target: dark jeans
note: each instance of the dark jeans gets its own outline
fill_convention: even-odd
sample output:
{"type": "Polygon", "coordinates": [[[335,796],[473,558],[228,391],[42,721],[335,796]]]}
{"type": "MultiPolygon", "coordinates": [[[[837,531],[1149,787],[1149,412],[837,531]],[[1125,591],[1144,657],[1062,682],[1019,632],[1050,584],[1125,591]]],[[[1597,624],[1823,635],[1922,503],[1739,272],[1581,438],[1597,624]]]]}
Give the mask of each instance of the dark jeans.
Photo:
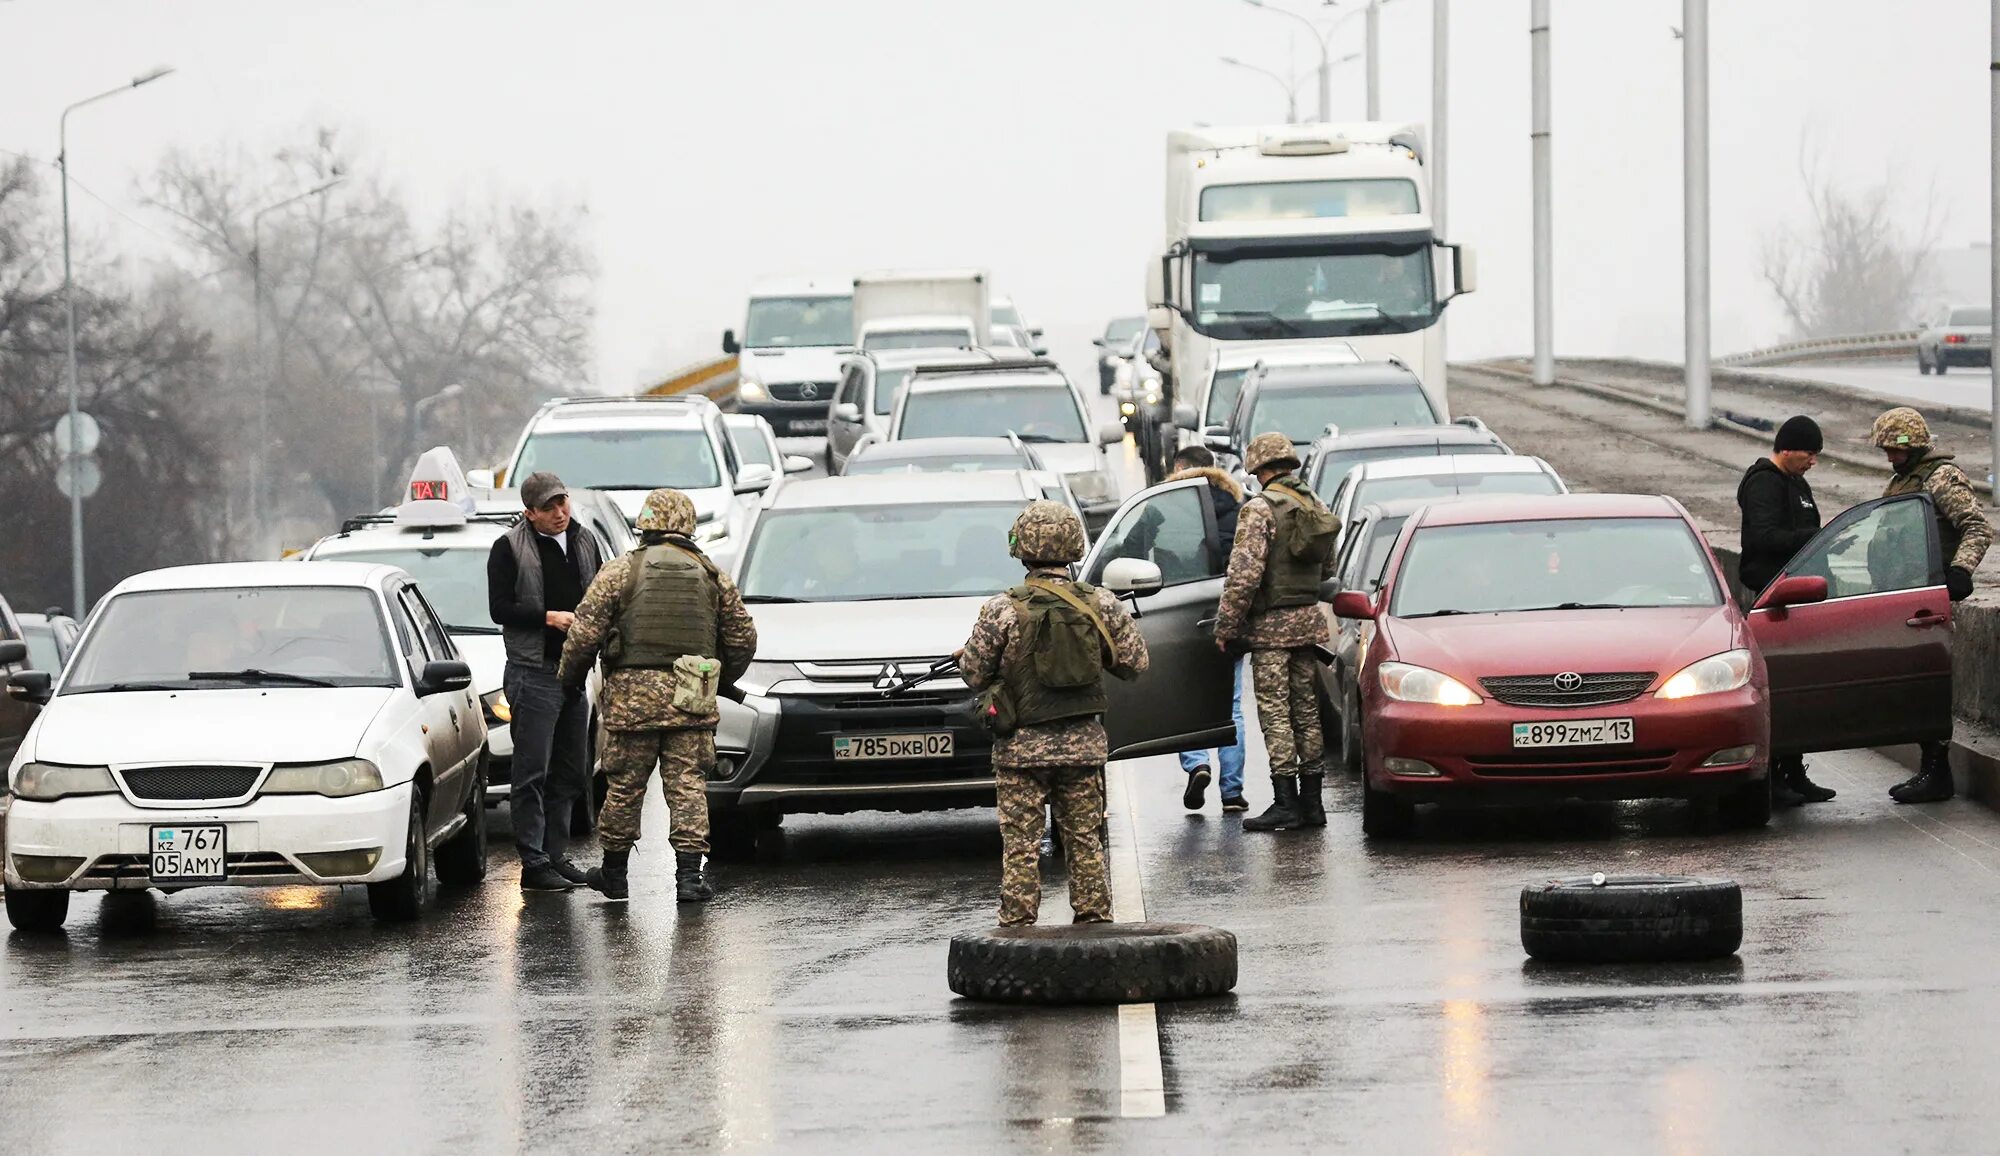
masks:
{"type": "Polygon", "coordinates": [[[574,804],[588,788],[588,704],[582,691],[565,691],[549,667],[531,667],[509,662],[503,674],[504,691],[512,710],[511,731],[514,747],[509,805],[514,834],[524,870],[563,857],[574,804]]]}

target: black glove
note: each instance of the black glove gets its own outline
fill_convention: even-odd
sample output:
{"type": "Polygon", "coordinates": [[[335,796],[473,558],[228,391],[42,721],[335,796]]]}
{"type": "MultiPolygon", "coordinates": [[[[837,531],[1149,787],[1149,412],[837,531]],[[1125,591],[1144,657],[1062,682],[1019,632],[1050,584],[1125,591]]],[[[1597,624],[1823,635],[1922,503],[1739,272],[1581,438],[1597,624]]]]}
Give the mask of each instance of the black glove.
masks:
{"type": "Polygon", "coordinates": [[[1964,600],[1973,592],[1974,586],[1972,575],[1964,567],[1951,566],[1946,569],[1946,586],[1951,600],[1955,602],[1964,600]]]}

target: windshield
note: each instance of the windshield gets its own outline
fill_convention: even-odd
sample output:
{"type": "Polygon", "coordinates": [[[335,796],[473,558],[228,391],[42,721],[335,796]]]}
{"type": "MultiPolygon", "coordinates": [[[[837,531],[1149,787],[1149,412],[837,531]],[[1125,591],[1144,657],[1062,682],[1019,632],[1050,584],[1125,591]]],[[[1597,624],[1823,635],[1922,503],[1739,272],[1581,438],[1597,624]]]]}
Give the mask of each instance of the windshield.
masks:
{"type": "Polygon", "coordinates": [[[770,451],[770,444],[756,428],[741,428],[731,425],[729,431],[738,456],[744,464],[759,464],[777,468],[779,464],[770,451]]]}
{"type": "Polygon", "coordinates": [[[1544,520],[1419,528],[1413,537],[1395,579],[1392,614],[1405,618],[1449,612],[1476,613],[1583,607],[1715,606],[1721,601],[1706,553],[1686,524],[1677,517],[1544,520]]]}
{"type": "Polygon", "coordinates": [[[1949,324],[1953,326],[1991,326],[1991,309],[1982,307],[1968,307],[1951,310],[1949,324]]]}
{"type": "Polygon", "coordinates": [[[1434,499],[1453,496],[1534,495],[1556,494],[1562,492],[1555,479],[1547,474],[1538,471],[1499,473],[1467,472],[1448,474],[1370,479],[1361,485],[1356,495],[1356,503],[1382,503],[1405,499],[1434,499]]]}
{"type": "Polygon", "coordinates": [[[1437,417],[1420,385],[1414,381],[1384,384],[1259,390],[1251,410],[1249,429],[1259,434],[1273,431],[1285,433],[1294,443],[1310,443],[1321,436],[1329,424],[1346,431],[1437,423],[1437,417]]]}
{"type": "Polygon", "coordinates": [[[1299,254],[1195,254],[1193,327],[1207,336],[1227,340],[1266,339],[1276,337],[1329,337],[1417,331],[1433,324],[1439,312],[1432,285],[1430,246],[1422,243],[1299,254]]]}
{"type": "Polygon", "coordinates": [[[1419,212],[1416,184],[1405,178],[1300,181],[1212,186],[1201,191],[1200,220],[1207,221],[1300,219],[1410,215],[1419,212]]]}
{"type": "Polygon", "coordinates": [[[1313,466],[1316,490],[1322,498],[1329,497],[1353,466],[1369,461],[1442,456],[1447,453],[1454,455],[1499,455],[1507,453],[1500,445],[1479,444],[1443,446],[1435,441],[1419,444],[1341,448],[1325,450],[1315,457],[1313,466]]]}
{"type": "Polygon", "coordinates": [[[74,657],[62,694],[122,689],[214,689],[267,682],[313,680],[339,686],[394,686],[400,684],[374,592],[352,587],[283,586],[133,592],[115,596],[102,608],[98,622],[74,657]],[[270,672],[269,679],[190,678],[191,673],[270,672]]]}
{"type": "Polygon", "coordinates": [[[1108,323],[1102,339],[1106,344],[1113,347],[1121,347],[1131,340],[1145,324],[1145,318],[1141,317],[1117,318],[1108,323]]]}
{"type": "Polygon", "coordinates": [[[1082,416],[1071,391],[1065,386],[1002,386],[976,390],[950,390],[915,394],[906,400],[897,437],[903,439],[934,437],[997,437],[1013,432],[1021,436],[1063,442],[1087,442],[1082,416]]]}
{"type": "Polygon", "coordinates": [[[749,304],[744,345],[749,348],[798,347],[844,347],[853,344],[852,297],[753,298],[749,304]]]}
{"type": "Polygon", "coordinates": [[[961,348],[971,347],[970,332],[964,329],[941,328],[937,329],[914,329],[874,332],[865,335],[862,344],[864,350],[874,351],[900,349],[961,348]]]}
{"type": "Polygon", "coordinates": [[[767,512],[758,520],[743,570],[741,590],[747,600],[831,601],[992,595],[1019,583],[1022,570],[1008,552],[1009,532],[1023,504],[984,504],[964,505],[922,504],[767,512]]]}
{"type": "Polygon", "coordinates": [[[23,622],[22,635],[29,652],[28,664],[30,669],[54,673],[61,669],[62,663],[55,638],[53,625],[43,622],[23,622]]]}
{"type": "Polygon", "coordinates": [[[876,459],[865,455],[851,459],[845,471],[847,475],[880,474],[890,473],[969,472],[1015,470],[1030,468],[1018,455],[982,455],[914,458],[898,456],[876,459]]]}
{"type": "Polygon", "coordinates": [[[992,303],[990,310],[990,321],[995,327],[1006,326],[1023,326],[1024,324],[1016,307],[1010,303],[992,303]]]}
{"type": "Polygon", "coordinates": [[[536,471],[552,471],[570,487],[649,490],[660,487],[687,489],[711,488],[720,484],[717,462],[706,431],[698,429],[624,429],[568,432],[539,432],[530,436],[508,477],[524,479],[536,471]]]}
{"type": "Polygon", "coordinates": [[[315,559],[382,564],[401,568],[417,581],[423,594],[451,632],[466,634],[499,634],[501,629],[490,618],[486,568],[491,543],[481,543],[480,548],[412,547],[407,548],[315,553],[315,559]]]}
{"type": "Polygon", "coordinates": [[[1379,587],[1392,548],[1395,543],[1408,516],[1381,516],[1370,528],[1368,538],[1364,546],[1361,575],[1369,584],[1370,590],[1379,587]]]}
{"type": "Polygon", "coordinates": [[[891,413],[912,371],[908,369],[882,369],[876,374],[873,410],[877,415],[887,415],[891,413]]]}

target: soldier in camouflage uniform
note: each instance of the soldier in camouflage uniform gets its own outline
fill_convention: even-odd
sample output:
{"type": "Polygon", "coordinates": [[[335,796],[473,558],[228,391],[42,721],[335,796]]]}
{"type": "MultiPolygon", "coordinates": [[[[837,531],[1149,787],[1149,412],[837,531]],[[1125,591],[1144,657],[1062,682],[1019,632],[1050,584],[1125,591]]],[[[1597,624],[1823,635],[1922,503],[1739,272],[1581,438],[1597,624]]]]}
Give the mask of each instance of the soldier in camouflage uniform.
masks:
{"type": "MultiPolygon", "coordinates": [[[[1994,534],[1968,478],[1953,462],[1954,455],[1936,448],[1924,417],[1911,407],[1897,407],[1884,412],[1874,421],[1869,441],[1883,450],[1894,472],[1885,489],[1884,496],[1927,492],[1932,499],[1942,551],[1946,560],[1946,584],[1952,601],[1963,600],[1973,592],[1973,574],[1991,544],[1994,534]]],[[[1898,803],[1925,803],[1953,798],[1955,787],[1945,739],[1920,743],[1920,766],[1916,776],[1891,788],[1890,795],[1898,803]]],[[[1919,559],[1927,555],[1927,543],[1885,543],[1879,540],[1870,544],[1870,570],[1877,570],[1877,547],[1914,552],[1919,559]]]]}
{"type": "Polygon", "coordinates": [[[1324,743],[1316,689],[1316,659],[1313,646],[1327,644],[1331,631],[1318,603],[1318,583],[1332,574],[1334,561],[1330,538],[1317,536],[1330,528],[1333,519],[1315,493],[1295,475],[1300,463],[1292,441],[1282,433],[1258,434],[1245,449],[1244,465],[1260,481],[1260,493],[1240,507],[1215,628],[1218,646],[1249,648],[1255,701],[1270,764],[1275,801],[1263,814],[1243,820],[1244,830],[1269,831],[1326,826],[1323,802],[1324,743]],[[1313,545],[1304,554],[1293,548],[1292,528],[1313,530],[1313,545]]]}
{"type": "Polygon", "coordinates": [[[1103,672],[1132,680],[1146,669],[1149,655],[1134,621],[1113,593],[1072,580],[1068,566],[1084,555],[1084,529],[1069,507],[1050,501],[1031,502],[1014,523],[1009,551],[1027,567],[1026,583],[987,601],[958,657],[965,683],[1004,700],[1002,715],[1013,714],[1015,726],[1009,733],[996,733],[993,749],[999,823],[1003,842],[1003,870],[999,922],[1004,926],[1035,924],[1040,900],[1038,849],[1045,825],[1045,807],[1052,807],[1070,870],[1070,898],[1077,922],[1106,922],[1112,915],[1102,827],[1105,813],[1103,774],[1109,751],[1100,716],[1104,709],[1103,672]]]}
{"type": "Polygon", "coordinates": [[[671,819],[669,839],[677,857],[676,896],[680,902],[704,902],[714,895],[701,870],[709,831],[705,783],[715,763],[714,731],[719,721],[716,695],[741,677],[756,652],[756,628],[735,586],[695,545],[696,512],[690,498],[675,489],[658,489],[649,494],[637,521],[641,547],[604,565],[576,610],[557,673],[566,685],[581,686],[602,650],[606,666],[601,711],[608,738],[601,759],[609,790],[598,821],[604,864],[588,872],[586,884],[611,899],[627,899],[629,854],[638,839],[646,783],[657,762],[671,819]]]}

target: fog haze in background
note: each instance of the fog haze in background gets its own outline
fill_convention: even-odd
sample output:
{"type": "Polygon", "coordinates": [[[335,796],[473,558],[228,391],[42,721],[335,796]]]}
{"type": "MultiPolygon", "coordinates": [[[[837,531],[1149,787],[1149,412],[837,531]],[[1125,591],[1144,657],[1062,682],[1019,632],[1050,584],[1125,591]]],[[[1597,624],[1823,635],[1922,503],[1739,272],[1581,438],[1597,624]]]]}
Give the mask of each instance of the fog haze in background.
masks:
{"type": "MultiPolygon", "coordinates": [[[[1161,244],[1163,136],[1173,126],[1281,121],[1284,101],[1274,82],[1218,63],[1222,54],[1300,74],[1301,109],[1313,108],[1316,53],[1292,21],[1230,0],[1019,0],[1008,5],[881,0],[702,3],[502,3],[495,0],[6,0],[0,3],[0,149],[53,159],[60,108],[164,62],[178,75],[72,118],[73,173],[114,208],[81,194],[72,202],[79,234],[104,251],[191,262],[134,187],[169,147],[268,153],[327,123],[426,212],[505,196],[588,203],[600,280],[596,389],[629,389],[716,353],[720,330],[739,323],[746,288],[761,277],[882,267],[983,265],[1076,366],[1104,318],[1140,308],[1144,266],[1161,244]]],[[[1985,240],[1988,187],[1987,6],[1970,0],[1739,0],[1711,5],[1715,346],[1722,353],[1783,338],[1783,320],[1757,273],[1760,240],[1804,211],[1802,147],[1836,184],[1857,190],[1893,180],[1912,219],[1934,202],[1943,249],[1985,240]]],[[[1557,352],[1679,357],[1681,271],[1681,5],[1673,0],[1554,0],[1553,14],[1557,352]]],[[[1526,352],[1530,318],[1528,2],[1454,0],[1449,235],[1478,249],[1481,289],[1449,309],[1453,358],[1526,352]]],[[[1394,0],[1382,10],[1384,118],[1428,121],[1430,3],[1394,0]]],[[[1363,71],[1358,59],[1334,74],[1334,118],[1361,119],[1363,71]]],[[[1335,56],[1361,48],[1360,18],[1335,34],[1335,56]]],[[[1325,27],[1347,11],[1293,3],[1325,27]]]]}

